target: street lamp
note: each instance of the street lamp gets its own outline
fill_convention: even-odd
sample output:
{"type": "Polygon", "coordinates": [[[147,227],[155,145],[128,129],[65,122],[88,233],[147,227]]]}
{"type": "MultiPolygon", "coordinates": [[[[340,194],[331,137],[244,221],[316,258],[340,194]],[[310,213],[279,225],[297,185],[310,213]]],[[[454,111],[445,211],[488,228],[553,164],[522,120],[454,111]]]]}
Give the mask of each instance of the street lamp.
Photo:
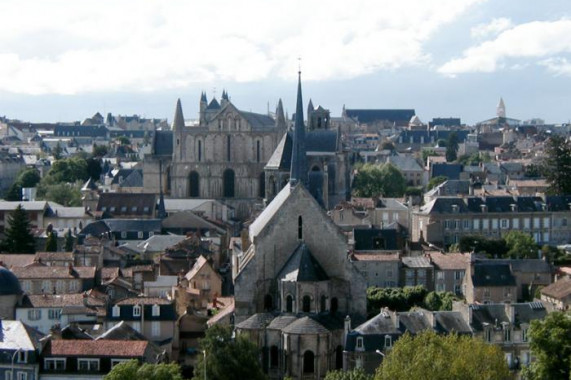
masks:
{"type": "Polygon", "coordinates": [[[384,358],[386,356],[383,352],[378,349],[374,352],[380,355],[384,358]]]}
{"type": "Polygon", "coordinates": [[[11,363],[11,379],[13,380],[14,378],[13,373],[14,375],[14,364],[15,358],[19,352],[22,352],[22,348],[18,348],[12,356],[11,363]]]}

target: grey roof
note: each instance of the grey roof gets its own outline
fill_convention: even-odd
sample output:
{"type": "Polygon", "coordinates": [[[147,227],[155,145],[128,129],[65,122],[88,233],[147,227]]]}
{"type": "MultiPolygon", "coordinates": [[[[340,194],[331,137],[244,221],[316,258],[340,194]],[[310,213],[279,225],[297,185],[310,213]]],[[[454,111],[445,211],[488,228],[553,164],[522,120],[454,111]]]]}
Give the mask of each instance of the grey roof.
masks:
{"type": "Polygon", "coordinates": [[[432,166],[432,172],[431,174],[432,178],[440,176],[444,176],[450,179],[459,179],[463,166],[459,164],[439,163],[434,163],[432,166]]]}
{"type": "Polygon", "coordinates": [[[19,349],[26,351],[32,351],[40,348],[40,340],[44,335],[35,329],[31,328],[20,321],[10,320],[2,320],[0,326],[0,350],[4,350],[15,351],[19,349]]]}
{"type": "Polygon", "coordinates": [[[262,128],[273,127],[275,123],[274,119],[267,115],[243,111],[239,111],[240,115],[246,119],[253,129],[262,128]]]}
{"type": "Polygon", "coordinates": [[[542,259],[494,259],[484,260],[480,259],[479,261],[483,263],[487,263],[492,264],[496,263],[503,264],[509,264],[513,272],[533,273],[537,273],[541,272],[546,273],[552,273],[552,268],[551,264],[547,261],[542,259]]]}
{"type": "Polygon", "coordinates": [[[472,281],[474,286],[479,287],[488,287],[511,286],[516,286],[516,281],[508,264],[500,263],[478,263],[478,262],[473,265],[472,281]]]}
{"type": "Polygon", "coordinates": [[[266,328],[271,329],[281,330],[289,325],[298,319],[299,318],[293,315],[285,314],[287,315],[281,315],[272,320],[270,324],[266,328]]]}
{"type": "Polygon", "coordinates": [[[398,250],[397,239],[397,229],[380,229],[368,228],[366,229],[353,229],[353,236],[355,243],[355,251],[372,250],[398,250]]]}
{"type": "Polygon", "coordinates": [[[289,197],[295,188],[288,183],[284,187],[274,198],[260,214],[250,226],[249,229],[249,236],[252,241],[265,227],[273,218],[277,214],[281,207],[289,197]]]}
{"type": "Polygon", "coordinates": [[[98,189],[98,187],[95,182],[92,178],[89,178],[86,183],[85,183],[81,189],[81,191],[96,190],[98,189]]]}
{"type": "Polygon", "coordinates": [[[209,104],[208,103],[207,110],[217,110],[221,108],[220,104],[219,103],[216,99],[217,98],[213,98],[209,104]]]}
{"type": "Polygon", "coordinates": [[[133,170],[124,180],[119,186],[122,187],[143,187],[143,170],[141,169],[133,169],[133,170]]]}
{"type": "Polygon", "coordinates": [[[415,109],[346,109],[345,112],[348,117],[356,120],[362,123],[369,123],[381,121],[389,121],[404,125],[415,115],[415,109]]]}
{"type": "Polygon", "coordinates": [[[444,196],[451,196],[459,194],[469,194],[470,180],[447,180],[430,191],[425,195],[431,196],[435,195],[444,196]]]}
{"type": "Polygon", "coordinates": [[[273,320],[275,316],[271,313],[256,313],[247,319],[236,325],[236,329],[254,330],[263,329],[273,320]]]}
{"type": "Polygon", "coordinates": [[[19,281],[17,277],[14,273],[2,266],[0,266],[0,296],[9,295],[18,295],[22,293],[19,281]]]}
{"type": "Polygon", "coordinates": [[[300,243],[276,277],[280,280],[291,281],[301,281],[310,282],[325,281],[329,279],[326,273],[317,260],[313,256],[305,243],[300,243]]]}
{"type": "Polygon", "coordinates": [[[283,134],[283,136],[266,165],[267,168],[276,168],[282,170],[289,170],[291,167],[291,148],[292,141],[290,136],[289,138],[289,133],[283,134]]]}
{"type": "Polygon", "coordinates": [[[436,327],[437,331],[442,332],[450,333],[455,332],[459,334],[469,334],[473,331],[460,312],[456,311],[440,311],[434,313],[434,317],[436,320],[436,327]]]}
{"type": "Polygon", "coordinates": [[[402,257],[402,262],[403,266],[410,268],[431,268],[432,266],[430,260],[425,257],[402,257]]]}
{"type": "Polygon", "coordinates": [[[305,316],[292,323],[287,326],[281,331],[285,332],[283,333],[308,335],[311,334],[326,334],[330,331],[320,323],[315,320],[311,317],[305,316]]]}
{"type": "Polygon", "coordinates": [[[399,169],[403,171],[423,171],[423,169],[419,163],[413,158],[409,156],[388,156],[387,161],[395,166],[399,169]]]}
{"type": "Polygon", "coordinates": [[[523,323],[529,324],[533,320],[538,319],[542,319],[548,314],[544,306],[541,302],[532,302],[528,303],[498,304],[493,304],[469,305],[472,309],[472,322],[471,327],[475,330],[482,330],[485,324],[495,326],[496,324],[509,323],[509,317],[506,308],[513,307],[515,320],[513,322],[514,325],[518,326],[523,323]]]}
{"type": "Polygon", "coordinates": [[[173,132],[169,131],[157,130],[154,137],[154,154],[158,156],[171,156],[173,152],[173,132]]]}
{"type": "MultiPolygon", "coordinates": [[[[337,131],[329,130],[315,130],[313,131],[305,131],[305,148],[306,152],[335,152],[338,150],[337,141],[337,131]]],[[[283,136],[266,165],[269,168],[277,168],[283,170],[289,170],[291,166],[292,144],[293,139],[292,132],[288,132],[283,136]]]]}
{"type": "Polygon", "coordinates": [[[422,331],[432,329],[432,327],[428,320],[422,312],[403,312],[398,314],[399,316],[399,329],[410,332],[412,334],[417,334],[422,331]]]}
{"type": "Polygon", "coordinates": [[[395,322],[390,313],[385,312],[381,312],[369,320],[354,329],[354,331],[361,335],[376,334],[397,334],[398,332],[395,326],[395,322]]]}

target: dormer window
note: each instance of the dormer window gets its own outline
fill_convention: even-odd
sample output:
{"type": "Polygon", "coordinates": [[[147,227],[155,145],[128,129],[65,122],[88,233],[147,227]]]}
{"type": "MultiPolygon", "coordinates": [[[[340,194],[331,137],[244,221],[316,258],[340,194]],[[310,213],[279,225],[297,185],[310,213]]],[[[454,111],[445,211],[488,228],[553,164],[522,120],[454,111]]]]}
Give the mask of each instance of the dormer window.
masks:
{"type": "Polygon", "coordinates": [[[135,305],[133,308],[133,316],[136,317],[140,317],[141,315],[141,311],[142,309],[140,305],[135,305]]]}
{"type": "Polygon", "coordinates": [[[356,350],[360,351],[364,350],[364,348],[363,337],[357,337],[356,342],[356,350]]]}
{"type": "Polygon", "coordinates": [[[160,306],[155,304],[154,306],[153,304],[152,311],[152,316],[160,316],[160,306]]]}
{"type": "Polygon", "coordinates": [[[120,307],[118,305],[114,305],[116,306],[113,306],[112,311],[112,316],[115,317],[119,317],[120,315],[120,307]]]}
{"type": "Polygon", "coordinates": [[[391,348],[392,346],[392,337],[388,335],[386,335],[385,338],[385,342],[384,347],[387,348],[391,348]]]}

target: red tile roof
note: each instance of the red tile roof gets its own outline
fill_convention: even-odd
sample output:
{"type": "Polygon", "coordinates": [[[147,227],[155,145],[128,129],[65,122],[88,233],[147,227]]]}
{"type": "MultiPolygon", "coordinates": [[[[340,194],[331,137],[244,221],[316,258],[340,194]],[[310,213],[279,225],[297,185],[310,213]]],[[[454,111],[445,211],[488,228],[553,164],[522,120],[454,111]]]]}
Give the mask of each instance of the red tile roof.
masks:
{"type": "Polygon", "coordinates": [[[436,269],[445,270],[465,270],[469,262],[469,256],[464,254],[456,253],[451,253],[445,254],[438,252],[431,252],[430,257],[433,263],[436,267],[436,269]]]}
{"type": "Polygon", "coordinates": [[[85,279],[90,279],[95,277],[96,267],[73,267],[71,273],[67,266],[29,266],[27,267],[12,267],[11,270],[19,279],[70,279],[80,278],[85,279]]]}
{"type": "Polygon", "coordinates": [[[133,341],[111,340],[52,340],[46,352],[46,356],[75,356],[98,357],[104,356],[121,357],[143,357],[148,345],[148,341],[133,341]]]}

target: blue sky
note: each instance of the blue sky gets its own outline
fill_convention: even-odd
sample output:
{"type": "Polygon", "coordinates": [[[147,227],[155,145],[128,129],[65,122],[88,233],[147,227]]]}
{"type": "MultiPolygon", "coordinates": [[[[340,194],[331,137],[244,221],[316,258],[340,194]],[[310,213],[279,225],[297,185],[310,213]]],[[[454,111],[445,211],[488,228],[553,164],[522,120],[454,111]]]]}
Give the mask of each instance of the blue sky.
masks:
{"type": "Polygon", "coordinates": [[[172,119],[176,98],[181,98],[186,118],[196,118],[200,91],[206,91],[209,98],[225,89],[239,108],[260,112],[273,109],[280,97],[290,114],[294,107],[298,57],[302,58],[304,98],[331,110],[338,117],[344,104],[348,108],[414,108],[423,122],[435,117],[456,116],[471,124],[493,116],[500,96],[504,98],[508,116],[524,120],[536,117],[555,123],[571,121],[571,9],[567,1],[499,0],[366,0],[340,1],[295,0],[289,1],[257,0],[204,2],[173,0],[167,2],[131,0],[41,1],[2,0],[0,6],[3,22],[0,26],[0,115],[31,121],[64,121],[81,120],[95,113],[133,114],[172,119]]]}

